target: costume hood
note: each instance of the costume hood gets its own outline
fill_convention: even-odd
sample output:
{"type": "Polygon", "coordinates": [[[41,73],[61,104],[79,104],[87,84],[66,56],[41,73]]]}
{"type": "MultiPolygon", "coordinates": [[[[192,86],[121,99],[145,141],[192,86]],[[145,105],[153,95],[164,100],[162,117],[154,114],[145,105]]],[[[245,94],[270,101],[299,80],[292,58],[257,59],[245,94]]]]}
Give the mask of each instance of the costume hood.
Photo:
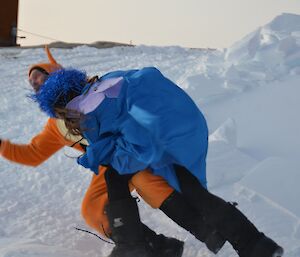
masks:
{"type": "Polygon", "coordinates": [[[48,60],[50,62],[46,63],[41,63],[35,64],[30,67],[28,73],[28,75],[29,77],[33,69],[39,68],[44,70],[49,74],[54,72],[58,70],[64,68],[59,64],[58,64],[52,55],[47,45],[45,47],[46,54],[47,52],[48,60]]]}

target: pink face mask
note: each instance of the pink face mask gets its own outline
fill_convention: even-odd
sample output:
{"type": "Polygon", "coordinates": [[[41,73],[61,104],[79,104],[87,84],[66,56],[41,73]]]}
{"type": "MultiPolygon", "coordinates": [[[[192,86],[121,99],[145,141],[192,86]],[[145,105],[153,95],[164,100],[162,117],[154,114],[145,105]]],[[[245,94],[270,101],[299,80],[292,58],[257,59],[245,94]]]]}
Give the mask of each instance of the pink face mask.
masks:
{"type": "Polygon", "coordinates": [[[75,110],[81,113],[86,114],[95,110],[98,105],[105,99],[105,97],[113,98],[117,98],[121,90],[124,78],[123,80],[122,76],[117,78],[113,78],[98,82],[95,83],[89,88],[87,92],[72,99],[66,106],[67,109],[75,110]]]}

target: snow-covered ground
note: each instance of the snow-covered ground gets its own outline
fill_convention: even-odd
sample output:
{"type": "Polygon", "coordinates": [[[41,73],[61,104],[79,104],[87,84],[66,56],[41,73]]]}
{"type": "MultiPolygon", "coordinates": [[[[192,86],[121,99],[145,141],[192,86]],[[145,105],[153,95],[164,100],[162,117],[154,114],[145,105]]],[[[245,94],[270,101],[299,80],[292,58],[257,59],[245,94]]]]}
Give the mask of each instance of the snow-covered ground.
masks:
{"type": "MultiPolygon", "coordinates": [[[[112,70],[156,66],[168,77],[185,89],[195,101],[206,116],[210,131],[210,142],[207,173],[210,190],[228,200],[238,202],[240,208],[259,228],[285,248],[285,257],[300,257],[300,251],[300,157],[300,19],[300,15],[284,14],[277,17],[268,24],[259,28],[227,49],[214,51],[203,51],[178,47],[155,47],[145,46],[98,49],[83,46],[72,49],[52,49],[53,54],[61,64],[86,70],[89,75],[102,74],[112,70]]],[[[74,227],[88,229],[80,216],[80,204],[91,178],[91,173],[76,165],[75,161],[66,157],[65,153],[71,154],[69,149],[62,150],[36,169],[11,163],[0,158],[0,257],[76,257],[107,256],[112,246],[88,234],[76,231],[74,227]]],[[[7,138],[19,143],[24,143],[41,130],[47,118],[39,110],[35,103],[31,102],[26,96],[30,92],[27,77],[28,66],[46,59],[43,49],[2,48],[0,52],[0,138],[7,138]]],[[[185,241],[184,257],[196,257],[213,256],[206,247],[172,222],[158,210],[153,210],[142,201],[139,205],[143,221],[158,232],[175,236],[185,241]]],[[[217,255],[223,257],[233,257],[237,255],[228,243],[217,255]]]]}

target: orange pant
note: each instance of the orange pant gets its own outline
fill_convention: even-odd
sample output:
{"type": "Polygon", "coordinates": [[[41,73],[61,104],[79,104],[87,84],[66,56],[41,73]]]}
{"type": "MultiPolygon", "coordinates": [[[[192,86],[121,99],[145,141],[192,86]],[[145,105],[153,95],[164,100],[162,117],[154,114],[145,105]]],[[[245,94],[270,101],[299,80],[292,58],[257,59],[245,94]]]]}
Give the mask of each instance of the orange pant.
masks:
{"type": "MultiPolygon", "coordinates": [[[[108,202],[108,198],[106,184],[104,176],[106,169],[104,166],[99,169],[99,175],[93,175],[91,183],[86,193],[82,203],[82,208],[81,212],[83,217],[88,225],[100,233],[105,236],[110,233],[109,224],[108,219],[105,213],[105,206],[108,202]]],[[[159,208],[165,199],[172,193],[174,189],[168,185],[168,184],[162,177],[154,175],[148,170],[144,170],[134,175],[130,181],[129,185],[131,191],[135,189],[142,198],[153,208],[159,208]]]]}

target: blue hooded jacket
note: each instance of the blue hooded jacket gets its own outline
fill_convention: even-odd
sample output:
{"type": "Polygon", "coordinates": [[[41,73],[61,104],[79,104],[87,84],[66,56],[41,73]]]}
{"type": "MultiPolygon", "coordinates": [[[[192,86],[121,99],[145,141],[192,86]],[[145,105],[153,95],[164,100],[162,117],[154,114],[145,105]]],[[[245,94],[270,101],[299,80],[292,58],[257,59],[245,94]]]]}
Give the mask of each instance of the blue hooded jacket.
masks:
{"type": "Polygon", "coordinates": [[[180,191],[179,185],[172,164],[178,164],[186,167],[191,173],[195,175],[204,187],[206,187],[206,158],[208,143],[208,131],[205,118],[192,100],[184,91],[171,81],[162,75],[160,71],[152,67],[148,67],[140,70],[117,71],[106,74],[97,82],[86,90],[80,97],[81,109],[86,115],[82,123],[84,135],[89,142],[86,153],[79,159],[78,163],[92,170],[97,174],[99,165],[111,165],[121,174],[133,173],[148,168],[152,169],[154,174],[164,177],[173,188],[180,191]],[[87,91],[93,91],[97,92],[103,83],[108,84],[112,81],[111,85],[105,85],[99,94],[94,93],[88,94],[87,91]]]}

